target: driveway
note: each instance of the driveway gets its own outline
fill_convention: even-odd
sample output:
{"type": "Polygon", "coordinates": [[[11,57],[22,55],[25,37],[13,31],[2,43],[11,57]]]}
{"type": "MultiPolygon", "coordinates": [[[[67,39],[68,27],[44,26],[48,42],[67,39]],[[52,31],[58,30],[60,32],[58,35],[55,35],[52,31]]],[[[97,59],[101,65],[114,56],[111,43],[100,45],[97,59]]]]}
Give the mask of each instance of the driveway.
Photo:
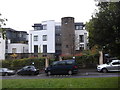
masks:
{"type": "Polygon", "coordinates": [[[0,77],[0,79],[41,79],[56,78],[78,78],[93,77],[93,78],[97,77],[95,78],[100,77],[120,77],[120,72],[116,72],[102,73],[96,71],[96,69],[80,69],[78,73],[79,74],[69,75],[57,75],[45,76],[47,75],[43,72],[40,72],[40,74],[35,76],[22,76],[18,75],[8,76],[4,76],[0,77]]]}

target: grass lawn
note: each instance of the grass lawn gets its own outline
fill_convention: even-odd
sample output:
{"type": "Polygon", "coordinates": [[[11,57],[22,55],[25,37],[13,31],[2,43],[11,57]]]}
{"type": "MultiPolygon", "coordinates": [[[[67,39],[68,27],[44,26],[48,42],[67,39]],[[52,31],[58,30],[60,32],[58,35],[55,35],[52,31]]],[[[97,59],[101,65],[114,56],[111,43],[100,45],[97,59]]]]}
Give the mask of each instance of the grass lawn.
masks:
{"type": "Polygon", "coordinates": [[[63,78],[57,79],[59,78],[55,79],[6,79],[2,80],[2,87],[5,88],[118,88],[119,83],[118,78],[119,77],[101,77],[99,78],[63,78]]]}

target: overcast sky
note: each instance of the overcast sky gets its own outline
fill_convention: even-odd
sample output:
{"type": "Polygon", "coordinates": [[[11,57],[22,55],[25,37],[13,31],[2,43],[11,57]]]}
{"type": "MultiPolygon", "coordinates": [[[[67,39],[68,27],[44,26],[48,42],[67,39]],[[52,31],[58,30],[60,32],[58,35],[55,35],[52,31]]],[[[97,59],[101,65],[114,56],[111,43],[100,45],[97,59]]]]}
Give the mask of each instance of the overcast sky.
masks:
{"type": "Polygon", "coordinates": [[[31,26],[35,23],[41,23],[42,21],[51,20],[55,20],[56,22],[60,22],[62,17],[66,17],[69,16],[74,17],[76,22],[84,22],[84,23],[90,19],[92,14],[93,14],[96,7],[95,5],[95,1],[93,0],[0,0],[0,12],[2,15],[2,17],[4,17],[8,19],[7,23],[6,21],[7,26],[5,27],[9,27],[12,28],[16,30],[23,31],[28,31],[34,29],[31,26]]]}

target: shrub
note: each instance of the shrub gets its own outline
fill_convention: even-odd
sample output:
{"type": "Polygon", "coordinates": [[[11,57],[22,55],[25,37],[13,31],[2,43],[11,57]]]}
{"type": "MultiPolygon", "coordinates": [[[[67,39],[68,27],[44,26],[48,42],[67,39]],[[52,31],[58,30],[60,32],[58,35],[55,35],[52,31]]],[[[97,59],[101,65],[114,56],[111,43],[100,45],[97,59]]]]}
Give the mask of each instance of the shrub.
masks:
{"type": "MultiPolygon", "coordinates": [[[[99,52],[95,49],[91,49],[93,50],[86,50],[80,53],[81,54],[77,54],[75,55],[75,59],[80,69],[81,68],[92,68],[96,67],[97,63],[98,65],[99,57],[99,52]]],[[[67,59],[73,59],[73,56],[70,56],[62,55],[62,59],[66,60],[67,59]]]]}
{"type": "MultiPolygon", "coordinates": [[[[17,70],[25,66],[29,65],[33,65],[37,68],[39,69],[43,69],[45,66],[45,58],[42,58],[33,57],[29,58],[20,59],[12,60],[6,60],[2,61],[2,66],[3,68],[7,68],[17,70]],[[34,65],[33,63],[34,61],[34,65]]],[[[54,60],[55,59],[49,59],[49,60],[51,64],[54,60]]]]}

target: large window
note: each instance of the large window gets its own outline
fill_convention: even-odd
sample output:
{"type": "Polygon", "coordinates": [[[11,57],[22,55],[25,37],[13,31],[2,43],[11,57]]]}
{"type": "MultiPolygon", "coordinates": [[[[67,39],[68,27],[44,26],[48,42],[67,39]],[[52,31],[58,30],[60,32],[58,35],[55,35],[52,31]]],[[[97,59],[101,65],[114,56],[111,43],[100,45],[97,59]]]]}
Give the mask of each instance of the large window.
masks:
{"type": "Polygon", "coordinates": [[[43,45],[43,53],[47,53],[47,45],[43,45]]]}
{"type": "Polygon", "coordinates": [[[38,45],[34,45],[34,53],[38,53],[38,45]]]}
{"type": "Polygon", "coordinates": [[[79,40],[80,42],[84,42],[84,35],[79,35],[79,40]]]}
{"type": "Polygon", "coordinates": [[[47,41],[47,35],[43,35],[43,41],[47,41]]]}
{"type": "Polygon", "coordinates": [[[35,35],[34,37],[34,41],[38,41],[38,35],[35,35]]]}

